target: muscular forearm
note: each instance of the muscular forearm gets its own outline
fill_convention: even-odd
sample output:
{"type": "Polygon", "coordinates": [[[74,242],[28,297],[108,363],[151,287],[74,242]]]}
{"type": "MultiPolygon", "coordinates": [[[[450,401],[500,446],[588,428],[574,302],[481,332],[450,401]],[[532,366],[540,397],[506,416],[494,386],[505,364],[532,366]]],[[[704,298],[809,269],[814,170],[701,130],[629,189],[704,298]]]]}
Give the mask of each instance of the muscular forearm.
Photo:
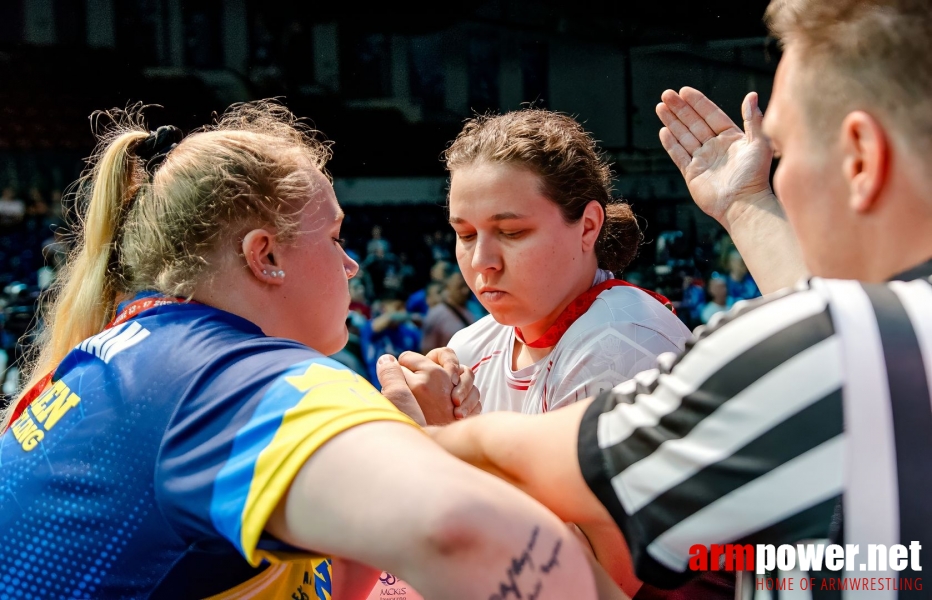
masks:
{"type": "Polygon", "coordinates": [[[505,412],[499,412],[487,415],[482,415],[443,426],[426,427],[425,431],[445,450],[458,459],[519,487],[521,483],[515,473],[510,472],[509,466],[504,459],[508,449],[508,444],[499,444],[511,424],[522,419],[521,415],[505,412]]]}
{"type": "Polygon", "coordinates": [[[752,201],[733,204],[735,211],[722,221],[722,225],[727,229],[762,293],[766,294],[793,285],[807,275],[799,245],[785,214],[776,197],[769,190],[752,201]]]}
{"type": "Polygon", "coordinates": [[[453,459],[412,427],[390,423],[374,423],[356,427],[334,438],[313,455],[293,483],[287,499],[273,515],[266,529],[288,543],[330,555],[343,556],[389,572],[403,579],[427,598],[488,598],[521,592],[521,598],[530,595],[540,583],[540,598],[596,598],[593,575],[580,544],[550,511],[505,483],[453,459]]]}
{"type": "Polygon", "coordinates": [[[616,581],[629,596],[633,596],[641,584],[634,576],[623,536],[606,511],[586,487],[578,470],[574,441],[578,428],[577,421],[589,402],[583,402],[544,416],[531,416],[504,412],[484,415],[442,427],[433,427],[426,429],[434,440],[456,457],[508,482],[542,502],[563,519],[579,523],[601,566],[594,570],[599,591],[610,590],[620,598],[625,597],[611,581],[616,581]]]}
{"type": "Polygon", "coordinates": [[[579,464],[577,447],[580,421],[591,400],[584,400],[559,410],[541,415],[525,415],[517,413],[498,412],[467,419],[442,428],[431,429],[430,434],[438,444],[456,457],[512,484],[542,503],[564,520],[582,525],[586,524],[611,522],[611,517],[585,483],[579,464]]]}

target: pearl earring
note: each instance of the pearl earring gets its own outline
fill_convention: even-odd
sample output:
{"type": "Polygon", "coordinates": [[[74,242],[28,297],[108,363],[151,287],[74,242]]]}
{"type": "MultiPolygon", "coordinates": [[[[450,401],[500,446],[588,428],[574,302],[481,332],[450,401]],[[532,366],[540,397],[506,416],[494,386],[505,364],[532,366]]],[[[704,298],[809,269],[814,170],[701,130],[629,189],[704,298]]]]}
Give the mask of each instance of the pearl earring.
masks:
{"type": "Polygon", "coordinates": [[[262,274],[264,275],[268,275],[268,274],[267,270],[262,270],[262,274]]]}
{"type": "Polygon", "coordinates": [[[278,276],[280,277],[284,277],[285,276],[285,272],[283,270],[279,270],[278,272],[278,276]]]}

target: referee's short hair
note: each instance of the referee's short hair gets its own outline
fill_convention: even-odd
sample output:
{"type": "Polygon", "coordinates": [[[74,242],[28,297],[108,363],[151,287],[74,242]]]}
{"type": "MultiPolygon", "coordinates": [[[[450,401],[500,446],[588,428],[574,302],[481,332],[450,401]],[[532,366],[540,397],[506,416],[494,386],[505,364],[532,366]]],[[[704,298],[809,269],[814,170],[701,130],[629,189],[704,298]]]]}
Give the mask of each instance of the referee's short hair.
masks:
{"type": "Polygon", "coordinates": [[[805,54],[805,63],[794,91],[802,98],[809,127],[823,134],[836,131],[845,115],[859,107],[880,112],[916,150],[926,152],[932,149],[932,54],[929,50],[929,41],[932,37],[932,4],[927,0],[771,0],[765,17],[771,33],[785,45],[792,45],[805,54]]]}

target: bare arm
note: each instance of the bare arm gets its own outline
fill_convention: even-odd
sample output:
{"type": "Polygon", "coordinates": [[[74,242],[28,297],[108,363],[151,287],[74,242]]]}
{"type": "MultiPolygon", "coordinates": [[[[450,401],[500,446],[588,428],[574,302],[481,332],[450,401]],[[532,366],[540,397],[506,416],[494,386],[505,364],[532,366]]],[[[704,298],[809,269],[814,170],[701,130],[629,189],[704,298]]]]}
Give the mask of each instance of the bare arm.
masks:
{"type": "Polygon", "coordinates": [[[744,132],[717,106],[698,90],[684,86],[679,93],[669,90],[664,92],[656,112],[665,126],[660,131],[660,140],[683,176],[694,201],[706,213],[713,217],[728,231],[762,292],[769,293],[794,284],[807,274],[798,243],[782,209],[770,186],[769,175],[773,155],[768,141],[762,131],[762,116],[755,91],[747,95],[742,106],[745,127],[744,132]]]}
{"type": "MultiPolygon", "coordinates": [[[[349,429],[326,443],[306,462],[266,526],[266,530],[289,544],[352,560],[397,574],[426,597],[497,598],[519,590],[524,597],[539,589],[539,598],[596,598],[595,580],[582,546],[551,512],[514,488],[451,457],[414,427],[394,422],[372,422],[349,429]]],[[[399,368],[395,380],[385,382],[388,392],[405,384],[399,368]]]]}
{"type": "Polygon", "coordinates": [[[542,598],[595,598],[595,582],[582,548],[560,521],[541,505],[511,487],[452,458],[414,428],[399,423],[377,422],[355,427],[334,438],[313,455],[295,479],[288,494],[267,524],[267,531],[292,545],[347,558],[393,573],[413,585],[424,597],[449,597],[452,592],[464,598],[495,597],[505,585],[529,594],[540,584],[542,598]],[[544,573],[541,566],[552,562],[554,568],[544,573]]]}
{"type": "Polygon", "coordinates": [[[534,416],[507,412],[496,412],[461,421],[445,427],[428,428],[429,433],[443,448],[458,458],[509,482],[545,505],[564,521],[576,523],[586,535],[599,562],[629,596],[633,596],[641,585],[634,575],[624,538],[606,509],[590,490],[583,477],[579,466],[577,450],[579,425],[590,401],[583,401],[553,412],[534,416]]]}

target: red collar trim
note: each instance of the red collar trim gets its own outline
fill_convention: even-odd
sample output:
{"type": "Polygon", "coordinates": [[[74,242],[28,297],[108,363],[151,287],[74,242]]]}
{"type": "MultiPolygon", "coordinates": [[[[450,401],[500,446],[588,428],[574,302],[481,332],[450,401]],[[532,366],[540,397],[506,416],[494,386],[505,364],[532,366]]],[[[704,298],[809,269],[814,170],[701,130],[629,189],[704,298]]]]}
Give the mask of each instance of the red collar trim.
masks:
{"type": "MultiPolygon", "coordinates": [[[[131,302],[110,321],[104,329],[106,330],[123,323],[135,317],[152,308],[165,305],[188,302],[186,298],[166,297],[148,297],[131,302]]],[[[8,427],[21,416],[27,406],[42,394],[52,382],[54,368],[26,392],[19,401],[13,411],[8,427]]]]}
{"type": "Polygon", "coordinates": [[[547,348],[555,346],[572,324],[588,311],[598,296],[605,290],[619,286],[634,287],[646,293],[663,304],[675,314],[677,314],[671,302],[665,297],[655,292],[647,290],[618,279],[610,279],[592,287],[572,301],[563,311],[556,320],[540,338],[529,343],[524,338],[519,328],[515,327],[515,334],[518,339],[527,346],[533,348],[547,348]]]}

